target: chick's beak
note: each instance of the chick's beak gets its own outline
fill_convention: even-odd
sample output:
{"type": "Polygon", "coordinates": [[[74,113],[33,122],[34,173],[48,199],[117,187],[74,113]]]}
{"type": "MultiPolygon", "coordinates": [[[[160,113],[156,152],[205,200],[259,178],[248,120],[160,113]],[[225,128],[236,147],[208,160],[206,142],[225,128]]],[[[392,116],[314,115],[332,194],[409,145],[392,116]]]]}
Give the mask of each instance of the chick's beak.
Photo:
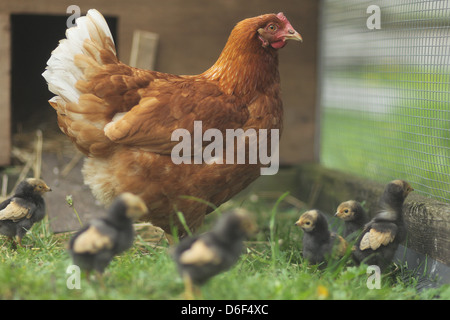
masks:
{"type": "Polygon", "coordinates": [[[143,215],[148,213],[148,209],[146,205],[143,203],[141,203],[139,207],[143,214],[143,215]]]}
{"type": "Polygon", "coordinates": [[[406,186],[404,188],[405,192],[403,193],[406,195],[410,194],[409,193],[414,191],[414,188],[410,187],[412,186],[408,184],[410,183],[406,183],[406,186]]]}

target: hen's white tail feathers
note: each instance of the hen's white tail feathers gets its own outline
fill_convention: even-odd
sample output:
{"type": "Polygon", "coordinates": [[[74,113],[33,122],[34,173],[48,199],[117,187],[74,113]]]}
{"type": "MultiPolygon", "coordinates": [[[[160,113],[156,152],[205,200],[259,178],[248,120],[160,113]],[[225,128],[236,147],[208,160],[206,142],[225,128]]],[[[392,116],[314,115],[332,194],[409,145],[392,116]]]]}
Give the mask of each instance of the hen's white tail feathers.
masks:
{"type": "Polygon", "coordinates": [[[87,15],[76,19],[76,26],[66,30],[66,39],[61,40],[58,46],[52,53],[50,58],[47,62],[46,71],[42,74],[48,84],[48,90],[58,96],[51,99],[50,103],[77,102],[81,93],[77,90],[75,85],[78,80],[85,80],[83,74],[83,70],[75,64],[74,59],[75,55],[82,54],[88,56],[94,59],[98,64],[102,64],[100,53],[100,49],[106,50],[116,55],[114,41],[108,26],[102,14],[94,9],[88,11],[87,15]],[[90,39],[90,43],[85,41],[90,39]]]}

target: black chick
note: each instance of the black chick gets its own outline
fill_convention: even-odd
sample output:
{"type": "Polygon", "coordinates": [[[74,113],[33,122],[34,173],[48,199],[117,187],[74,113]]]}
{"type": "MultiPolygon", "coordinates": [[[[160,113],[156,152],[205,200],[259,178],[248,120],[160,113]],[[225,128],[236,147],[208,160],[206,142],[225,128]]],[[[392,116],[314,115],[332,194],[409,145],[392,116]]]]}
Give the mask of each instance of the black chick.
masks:
{"type": "Polygon", "coordinates": [[[377,265],[382,271],[390,264],[399,245],[406,237],[406,229],[403,220],[402,208],[404,201],[410,192],[414,190],[406,181],[400,180],[394,180],[387,184],[381,197],[379,202],[380,210],[373,219],[368,222],[364,228],[362,233],[357,240],[353,252],[353,258],[358,263],[364,262],[369,265],[377,265]]]}
{"type": "Polygon", "coordinates": [[[101,275],[112,260],[114,256],[123,252],[132,246],[134,239],[134,234],[133,221],[138,219],[149,211],[141,198],[130,193],[123,193],[116,198],[111,205],[105,217],[94,219],[79,230],[70,240],[68,246],[68,250],[72,258],[74,264],[85,270],[89,281],[89,273],[93,270],[97,272],[97,276],[101,279],[101,275]]]}
{"type": "Polygon", "coordinates": [[[11,239],[15,246],[14,239],[15,236],[19,245],[23,247],[22,243],[22,239],[26,233],[32,226],[33,224],[42,220],[46,213],[45,202],[43,198],[43,194],[51,190],[43,180],[34,178],[28,178],[19,183],[15,191],[13,196],[4,201],[0,205],[0,233],[11,239]]]}
{"type": "Polygon", "coordinates": [[[237,209],[222,215],[211,231],[195,236],[183,238],[177,246],[173,248],[171,253],[173,258],[177,265],[178,270],[184,281],[185,287],[185,299],[191,299],[200,294],[200,286],[216,275],[230,268],[238,261],[243,249],[243,241],[256,231],[256,225],[251,214],[241,209],[237,209]]]}
{"type": "Polygon", "coordinates": [[[332,257],[338,258],[345,255],[348,245],[344,238],[329,230],[328,222],[324,214],[320,210],[310,210],[303,213],[295,224],[303,229],[304,232],[303,237],[303,257],[312,264],[319,264],[326,261],[327,258],[332,257]]]}
{"type": "Polygon", "coordinates": [[[359,202],[354,200],[350,200],[341,203],[338,207],[335,216],[336,216],[344,221],[345,225],[343,236],[348,240],[354,240],[359,234],[362,230],[365,224],[369,221],[367,213],[359,202]]]}

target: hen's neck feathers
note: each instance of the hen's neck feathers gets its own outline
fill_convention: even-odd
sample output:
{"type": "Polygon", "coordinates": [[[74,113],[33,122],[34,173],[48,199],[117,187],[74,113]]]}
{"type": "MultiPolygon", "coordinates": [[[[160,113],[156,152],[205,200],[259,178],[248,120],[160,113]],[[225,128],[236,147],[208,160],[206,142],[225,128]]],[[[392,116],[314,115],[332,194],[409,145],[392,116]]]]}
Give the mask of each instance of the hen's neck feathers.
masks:
{"type": "Polygon", "coordinates": [[[278,56],[276,50],[270,47],[264,48],[257,36],[257,30],[266,17],[264,16],[248,19],[242,21],[233,29],[223,50],[215,64],[200,76],[214,81],[218,81],[219,85],[224,92],[228,94],[233,94],[242,98],[247,97],[250,99],[258,92],[263,92],[268,88],[274,84],[279,83],[278,60],[278,56]]]}

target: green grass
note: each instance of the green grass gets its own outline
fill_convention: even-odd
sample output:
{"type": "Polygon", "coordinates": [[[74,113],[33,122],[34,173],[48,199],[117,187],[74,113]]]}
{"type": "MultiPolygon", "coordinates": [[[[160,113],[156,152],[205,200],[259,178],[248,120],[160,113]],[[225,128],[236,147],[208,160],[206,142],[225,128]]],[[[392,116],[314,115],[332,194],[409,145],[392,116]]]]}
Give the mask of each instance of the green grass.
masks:
{"type": "MultiPolygon", "coordinates": [[[[284,300],[307,299],[450,299],[450,287],[445,285],[438,288],[420,291],[416,289],[418,278],[413,272],[401,267],[387,275],[382,276],[380,289],[368,289],[367,282],[366,266],[355,267],[349,259],[331,261],[328,267],[321,269],[304,262],[301,255],[301,245],[302,233],[294,224],[300,214],[297,209],[291,209],[281,199],[275,208],[273,203],[249,202],[244,205],[258,216],[259,232],[248,242],[246,251],[236,265],[230,270],[215,277],[202,287],[203,298],[208,300],[237,299],[280,299],[284,300]]],[[[55,235],[48,231],[46,224],[43,222],[34,226],[24,239],[25,244],[33,245],[33,248],[18,248],[14,251],[6,241],[0,248],[0,299],[174,299],[183,299],[184,286],[168,253],[168,245],[165,241],[157,247],[137,241],[133,248],[113,260],[104,275],[104,288],[93,278],[89,281],[82,275],[79,289],[68,289],[67,281],[71,275],[65,272],[72,263],[65,247],[70,235],[55,235]]],[[[204,228],[206,231],[216,220],[219,213],[208,215],[204,228]]]]}

